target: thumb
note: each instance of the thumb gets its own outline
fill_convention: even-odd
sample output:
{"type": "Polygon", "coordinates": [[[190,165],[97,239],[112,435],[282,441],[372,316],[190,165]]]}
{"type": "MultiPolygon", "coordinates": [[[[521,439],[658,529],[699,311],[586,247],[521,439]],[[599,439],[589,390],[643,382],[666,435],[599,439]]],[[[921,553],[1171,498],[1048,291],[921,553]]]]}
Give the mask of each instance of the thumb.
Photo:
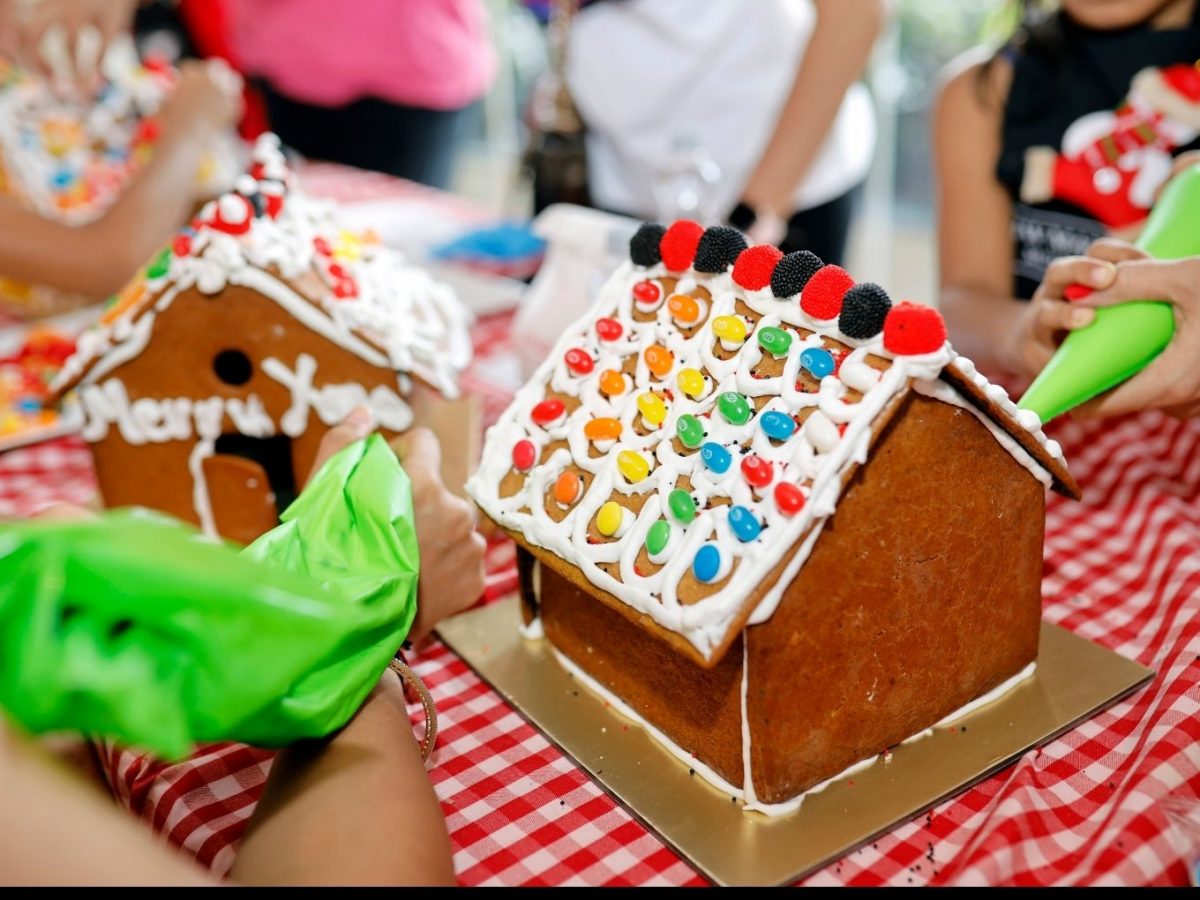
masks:
{"type": "Polygon", "coordinates": [[[1121,263],[1117,266],[1116,276],[1107,288],[1095,292],[1080,301],[1080,306],[1103,307],[1133,301],[1156,300],[1174,302],[1179,301],[1179,281],[1174,268],[1177,263],[1152,259],[1141,259],[1121,263]]]}
{"type": "Polygon", "coordinates": [[[421,477],[431,477],[440,483],[441,457],[440,443],[435,435],[428,428],[416,427],[392,440],[391,445],[412,480],[416,481],[421,477]]]}
{"type": "Polygon", "coordinates": [[[320,442],[314,462],[305,480],[306,485],[326,461],[346,447],[369,435],[374,427],[374,417],[369,407],[361,405],[354,408],[342,422],[328,431],[320,442]]]}

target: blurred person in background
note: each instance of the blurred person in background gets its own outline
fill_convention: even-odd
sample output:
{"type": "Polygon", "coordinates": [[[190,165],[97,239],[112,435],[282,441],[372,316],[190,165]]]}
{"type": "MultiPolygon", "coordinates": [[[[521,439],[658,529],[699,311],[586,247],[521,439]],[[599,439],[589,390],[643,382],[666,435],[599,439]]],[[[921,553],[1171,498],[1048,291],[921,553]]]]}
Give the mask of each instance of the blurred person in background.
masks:
{"type": "Polygon", "coordinates": [[[653,221],[687,216],[705,221],[726,220],[757,242],[778,244],[786,251],[808,249],[830,263],[843,260],[855,192],[867,175],[875,142],[874,112],[866,89],[858,83],[887,14],[885,0],[706,0],[598,0],[580,10],[571,28],[565,63],[570,93],[587,128],[588,180],[592,203],[601,208],[653,221]]]}
{"type": "Polygon", "coordinates": [[[304,156],[379,171],[442,188],[449,186],[463,119],[488,90],[495,68],[481,0],[360,0],[336,5],[320,0],[224,0],[229,6],[232,50],[242,70],[258,81],[264,93],[270,128],[304,156]]]}
{"type": "MultiPolygon", "coordinates": [[[[1066,333],[1091,323],[1094,311],[1045,290],[1034,294],[1050,263],[1059,257],[1083,255],[1100,236],[1135,237],[1171,171],[1174,156],[1200,145],[1200,4],[1195,0],[1063,0],[1059,3],[1027,3],[1019,28],[998,52],[976,49],[951,65],[935,109],[934,141],[939,188],[939,239],[941,298],[954,345],[983,367],[1030,379],[1046,365],[1066,333]]],[[[1086,287],[1105,288],[1114,278],[1111,260],[1101,259],[1079,271],[1086,287]]]]}

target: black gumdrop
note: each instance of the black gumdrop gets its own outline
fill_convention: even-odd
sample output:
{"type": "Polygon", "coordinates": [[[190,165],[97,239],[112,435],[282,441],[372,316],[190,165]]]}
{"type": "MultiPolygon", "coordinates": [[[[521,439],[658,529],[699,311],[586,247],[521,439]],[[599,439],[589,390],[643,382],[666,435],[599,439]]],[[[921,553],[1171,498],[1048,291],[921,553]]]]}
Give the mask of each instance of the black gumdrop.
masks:
{"type": "Polygon", "coordinates": [[[735,262],[740,253],[746,249],[748,245],[742,233],[736,229],[728,226],[715,226],[706,229],[698,244],[693,264],[695,271],[713,274],[724,272],[735,262]]]}
{"type": "Polygon", "coordinates": [[[848,337],[863,340],[873,337],[882,331],[885,319],[891,307],[891,299],[885,290],[877,284],[865,282],[851,287],[844,295],[838,322],[839,330],[848,337]]]}
{"type": "Polygon", "coordinates": [[[630,239],[630,258],[635,265],[646,267],[656,265],[661,261],[660,244],[663,236],[666,232],[666,228],[662,225],[646,223],[640,226],[637,231],[630,239]]]}
{"type": "Polygon", "coordinates": [[[825,265],[816,254],[806,250],[786,254],[776,266],[772,274],[771,289],[774,296],[779,299],[790,298],[801,292],[813,275],[825,265]]]}

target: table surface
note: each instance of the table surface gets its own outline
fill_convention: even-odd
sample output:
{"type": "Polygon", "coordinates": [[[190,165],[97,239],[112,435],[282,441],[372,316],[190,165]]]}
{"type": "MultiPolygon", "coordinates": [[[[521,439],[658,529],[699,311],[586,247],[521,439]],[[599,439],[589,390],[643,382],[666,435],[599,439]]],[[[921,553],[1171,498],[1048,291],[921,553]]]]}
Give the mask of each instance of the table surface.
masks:
{"type": "MultiPolygon", "coordinates": [[[[1086,493],[1082,503],[1051,495],[1047,510],[1044,618],[1157,670],[1153,684],[980,784],[806,879],[806,884],[1186,884],[1186,840],[1168,823],[1161,801],[1200,795],[1200,422],[1178,422],[1155,412],[1114,421],[1062,424],[1053,429],[1086,493]]],[[[430,773],[447,817],[459,880],[466,884],[699,884],[702,879],[526,722],[443,645],[435,642],[413,661],[438,704],[440,733],[430,773]]],[[[203,747],[190,762],[173,767],[118,749],[105,755],[109,779],[125,804],[217,872],[226,872],[269,769],[271,753],[239,745],[203,747]]],[[[0,454],[0,516],[25,515],[53,501],[89,502],[95,494],[90,454],[74,437],[0,454]]],[[[477,360],[466,380],[465,389],[483,394],[489,419],[497,414],[516,375],[506,315],[481,320],[476,328],[477,360]]],[[[515,590],[512,546],[497,541],[489,547],[489,598],[515,590]]],[[[323,192],[340,197],[361,193],[366,178],[375,197],[386,184],[373,175],[327,172],[323,192]]]]}

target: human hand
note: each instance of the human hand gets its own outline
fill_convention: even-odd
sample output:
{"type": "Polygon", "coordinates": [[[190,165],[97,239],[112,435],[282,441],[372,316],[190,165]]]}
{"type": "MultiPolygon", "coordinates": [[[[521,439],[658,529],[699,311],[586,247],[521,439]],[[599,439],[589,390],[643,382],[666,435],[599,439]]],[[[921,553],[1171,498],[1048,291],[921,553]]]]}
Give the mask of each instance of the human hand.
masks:
{"type": "Polygon", "coordinates": [[[243,105],[242,94],[243,80],[224,60],[214,58],[206,60],[185,60],[180,64],[178,83],[164,105],[162,116],[167,130],[182,126],[197,126],[215,133],[233,127],[241,116],[243,105]]]}
{"type": "Polygon", "coordinates": [[[0,0],[0,52],[49,80],[61,91],[73,87],[94,91],[100,79],[100,62],[115,37],[129,31],[138,0],[0,0]]]}
{"type": "Polygon", "coordinates": [[[1000,351],[1005,366],[1015,374],[1030,378],[1034,377],[1045,367],[1067,334],[1092,323],[1095,313],[1092,309],[1074,304],[1066,299],[1067,289],[1077,284],[1093,289],[1107,287],[1115,276],[1115,266],[1109,260],[1087,257],[1064,257],[1054,261],[1047,269],[1043,281],[1028,304],[1022,309],[1015,328],[1005,337],[1000,351]]]}
{"type": "Polygon", "coordinates": [[[1095,244],[1088,252],[1103,254],[1116,263],[1115,277],[1106,289],[1097,291],[1078,301],[1081,306],[1100,308],[1131,301],[1152,299],[1170,302],[1173,306],[1176,323],[1175,334],[1166,348],[1144,370],[1125,382],[1077,409],[1075,414],[1085,418],[1107,417],[1154,407],[1179,418],[1190,418],[1200,413],[1200,368],[1195,364],[1200,352],[1200,257],[1171,260],[1154,260],[1133,247],[1109,241],[1095,244]]]}
{"type": "Polygon", "coordinates": [[[413,499],[421,566],[417,616],[410,633],[410,640],[418,641],[427,636],[442,619],[469,608],[481,597],[485,586],[484,565],[485,541],[475,529],[475,517],[471,504],[449,491],[440,478],[441,450],[436,437],[427,429],[415,428],[391,443],[412,483],[413,499]]]}
{"type": "MultiPolygon", "coordinates": [[[[410,640],[417,641],[427,636],[440,620],[471,607],[483,593],[485,541],[475,529],[475,517],[470,503],[447,490],[440,476],[441,453],[437,438],[428,429],[416,428],[394,440],[392,446],[401,460],[412,485],[414,513],[421,564],[417,615],[410,633],[410,640]]],[[[374,424],[369,409],[359,406],[340,424],[328,432],[320,444],[314,464],[305,484],[327,459],[349,444],[370,434],[374,424]]]]}

